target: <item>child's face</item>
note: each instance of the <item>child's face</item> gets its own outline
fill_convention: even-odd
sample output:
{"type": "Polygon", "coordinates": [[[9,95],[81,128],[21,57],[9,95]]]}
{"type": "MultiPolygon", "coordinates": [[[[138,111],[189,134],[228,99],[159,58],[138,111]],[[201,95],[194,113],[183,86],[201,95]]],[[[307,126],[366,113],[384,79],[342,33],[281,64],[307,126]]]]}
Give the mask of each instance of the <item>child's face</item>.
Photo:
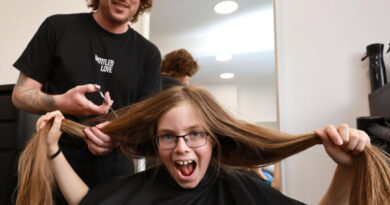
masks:
{"type": "MultiPolygon", "coordinates": [[[[175,148],[169,150],[163,149],[159,149],[159,155],[166,168],[178,184],[183,188],[193,188],[197,186],[205,174],[209,165],[211,158],[213,145],[209,138],[205,145],[195,148],[189,148],[183,138],[178,138],[177,144],[175,148]]],[[[163,115],[158,122],[157,136],[162,136],[166,135],[179,136],[188,134],[192,132],[203,132],[205,131],[200,122],[201,122],[199,117],[191,105],[187,103],[184,103],[173,108],[163,115]]]]}

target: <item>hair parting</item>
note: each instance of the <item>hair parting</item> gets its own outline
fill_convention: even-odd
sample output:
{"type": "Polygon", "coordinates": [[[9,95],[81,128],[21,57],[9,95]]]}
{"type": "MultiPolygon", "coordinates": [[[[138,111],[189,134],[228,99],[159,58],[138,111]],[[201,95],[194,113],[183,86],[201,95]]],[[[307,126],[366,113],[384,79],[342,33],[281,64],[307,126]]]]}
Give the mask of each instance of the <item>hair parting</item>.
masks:
{"type": "MultiPolygon", "coordinates": [[[[102,131],[119,141],[121,150],[129,157],[156,157],[158,153],[154,140],[158,123],[162,115],[172,108],[182,103],[190,103],[197,112],[206,130],[215,144],[213,159],[217,162],[217,166],[249,167],[277,162],[322,142],[315,134],[292,135],[264,128],[235,119],[222,108],[206,90],[195,86],[176,86],[143,101],[121,109],[119,113],[119,118],[115,119],[105,118],[110,119],[111,123],[104,127],[102,131]]],[[[48,124],[45,128],[36,133],[23,152],[19,160],[19,186],[17,204],[53,204],[51,193],[54,186],[54,180],[50,167],[45,139],[51,125],[48,124]]],[[[351,204],[363,205],[368,204],[373,205],[388,204],[390,196],[390,158],[373,145],[365,148],[362,153],[355,157],[354,163],[350,168],[350,172],[354,179],[349,199],[351,204]]],[[[67,120],[63,120],[61,130],[77,137],[84,137],[83,130],[86,126],[67,120]]]]}

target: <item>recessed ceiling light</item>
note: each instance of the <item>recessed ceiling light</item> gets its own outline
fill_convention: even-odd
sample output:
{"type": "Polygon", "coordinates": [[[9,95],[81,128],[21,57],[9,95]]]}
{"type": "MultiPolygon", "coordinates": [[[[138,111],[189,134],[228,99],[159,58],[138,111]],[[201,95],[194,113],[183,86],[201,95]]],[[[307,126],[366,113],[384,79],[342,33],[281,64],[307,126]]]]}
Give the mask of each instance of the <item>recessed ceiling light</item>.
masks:
{"type": "Polygon", "coordinates": [[[220,76],[220,78],[225,79],[230,79],[234,77],[235,75],[232,73],[222,73],[220,76]]]}
{"type": "Polygon", "coordinates": [[[235,1],[227,0],[226,1],[222,1],[218,3],[214,6],[214,11],[219,14],[228,14],[232,13],[237,10],[238,6],[238,5],[235,1]]]}
{"type": "Polygon", "coordinates": [[[223,53],[218,53],[215,58],[216,58],[217,61],[219,61],[223,62],[228,61],[232,59],[232,55],[231,54],[226,52],[221,52],[223,53]]]}

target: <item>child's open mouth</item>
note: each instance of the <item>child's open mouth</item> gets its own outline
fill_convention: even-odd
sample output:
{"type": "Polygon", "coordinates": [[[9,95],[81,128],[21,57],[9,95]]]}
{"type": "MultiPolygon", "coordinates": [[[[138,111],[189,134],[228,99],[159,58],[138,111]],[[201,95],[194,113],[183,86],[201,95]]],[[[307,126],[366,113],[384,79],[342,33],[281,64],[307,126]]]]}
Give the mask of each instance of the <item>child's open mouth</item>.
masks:
{"type": "Polygon", "coordinates": [[[179,160],[174,163],[176,163],[176,167],[180,172],[183,176],[191,176],[193,173],[196,167],[196,162],[192,160],[179,160]]]}

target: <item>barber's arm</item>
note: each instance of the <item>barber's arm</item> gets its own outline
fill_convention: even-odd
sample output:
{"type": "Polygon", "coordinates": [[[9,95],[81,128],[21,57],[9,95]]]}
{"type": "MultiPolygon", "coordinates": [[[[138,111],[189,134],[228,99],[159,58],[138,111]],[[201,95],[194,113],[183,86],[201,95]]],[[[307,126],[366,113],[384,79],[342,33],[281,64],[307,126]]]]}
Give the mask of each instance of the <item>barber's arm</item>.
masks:
{"type": "Polygon", "coordinates": [[[54,111],[45,115],[38,119],[36,126],[37,127],[37,131],[43,128],[49,121],[53,120],[53,123],[47,137],[48,155],[53,157],[51,160],[52,169],[57,183],[62,193],[66,200],[70,204],[78,204],[84,198],[88,191],[88,187],[76,173],[70,165],[64,156],[60,151],[58,155],[52,155],[58,152],[59,148],[58,143],[61,133],[60,129],[63,116],[60,111],[54,111]]]}
{"type": "MultiPolygon", "coordinates": [[[[77,86],[69,90],[63,94],[55,95],[50,95],[41,91],[42,85],[41,83],[20,72],[18,80],[14,88],[12,96],[12,101],[17,108],[30,112],[40,114],[55,110],[59,110],[63,113],[67,114],[83,116],[104,114],[108,112],[111,105],[112,105],[113,101],[109,100],[109,103],[104,103],[101,105],[96,105],[85,97],[85,93],[90,92],[96,92],[100,90],[93,84],[89,84],[77,86]]],[[[105,98],[110,99],[108,91],[105,98]]]]}
{"type": "Polygon", "coordinates": [[[47,95],[41,91],[42,85],[41,83],[25,75],[24,73],[20,72],[19,77],[13,91],[12,96],[12,101],[15,106],[20,109],[24,110],[28,112],[39,114],[40,113],[44,113],[47,111],[51,111],[56,109],[55,101],[52,95],[47,95]]]}
{"type": "Polygon", "coordinates": [[[326,151],[331,158],[338,164],[332,181],[326,193],[320,203],[321,205],[340,204],[349,204],[349,198],[352,186],[353,180],[358,180],[360,179],[355,179],[351,176],[349,167],[354,163],[354,156],[362,152],[366,146],[370,146],[370,140],[368,136],[365,132],[356,129],[350,128],[347,125],[343,124],[337,127],[330,125],[326,126],[324,130],[317,129],[315,132],[321,139],[326,151]]]}

